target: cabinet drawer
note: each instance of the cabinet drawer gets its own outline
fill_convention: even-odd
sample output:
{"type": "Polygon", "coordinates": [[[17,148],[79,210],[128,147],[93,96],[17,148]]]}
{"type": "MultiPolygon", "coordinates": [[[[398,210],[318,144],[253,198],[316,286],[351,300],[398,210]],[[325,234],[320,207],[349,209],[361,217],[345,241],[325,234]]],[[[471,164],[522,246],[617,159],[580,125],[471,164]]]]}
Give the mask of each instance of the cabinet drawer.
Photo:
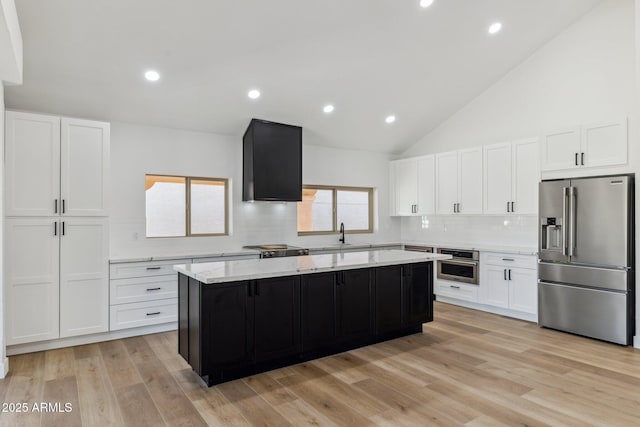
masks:
{"type": "Polygon", "coordinates": [[[444,281],[437,281],[435,289],[436,291],[436,295],[458,299],[467,301],[476,302],[478,301],[478,285],[470,285],[456,282],[444,281]]]}
{"type": "Polygon", "coordinates": [[[172,298],[177,298],[177,274],[172,275],[145,277],[139,278],[110,280],[110,305],[116,305],[126,303],[140,302],[172,298]]]}
{"type": "Polygon", "coordinates": [[[116,305],[110,307],[110,330],[117,330],[177,321],[178,306],[178,302],[177,298],[146,302],[116,305]]]}
{"type": "Polygon", "coordinates": [[[517,255],[505,253],[481,253],[480,265],[486,264],[497,265],[506,267],[536,269],[537,267],[537,260],[536,256],[522,255],[517,255]]]}
{"type": "Polygon", "coordinates": [[[173,270],[173,265],[180,264],[191,263],[191,258],[181,259],[147,262],[119,263],[110,265],[110,279],[120,279],[142,277],[166,275],[177,275],[177,272],[173,270]]]}

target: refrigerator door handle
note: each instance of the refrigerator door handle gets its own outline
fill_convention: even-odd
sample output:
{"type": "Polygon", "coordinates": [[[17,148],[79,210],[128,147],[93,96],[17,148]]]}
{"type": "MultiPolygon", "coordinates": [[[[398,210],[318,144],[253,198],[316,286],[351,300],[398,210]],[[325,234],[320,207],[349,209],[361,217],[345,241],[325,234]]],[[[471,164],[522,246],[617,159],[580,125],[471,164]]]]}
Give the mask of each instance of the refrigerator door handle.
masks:
{"type": "Polygon", "coordinates": [[[567,199],[568,187],[562,187],[563,194],[562,215],[562,222],[563,220],[562,229],[563,238],[562,247],[562,255],[567,257],[568,235],[568,230],[569,222],[568,224],[567,205],[567,199]]]}
{"type": "Polygon", "coordinates": [[[575,246],[576,230],[576,215],[577,195],[575,187],[569,187],[569,208],[571,219],[570,217],[569,240],[569,256],[575,256],[575,252],[576,244],[575,246]]]}

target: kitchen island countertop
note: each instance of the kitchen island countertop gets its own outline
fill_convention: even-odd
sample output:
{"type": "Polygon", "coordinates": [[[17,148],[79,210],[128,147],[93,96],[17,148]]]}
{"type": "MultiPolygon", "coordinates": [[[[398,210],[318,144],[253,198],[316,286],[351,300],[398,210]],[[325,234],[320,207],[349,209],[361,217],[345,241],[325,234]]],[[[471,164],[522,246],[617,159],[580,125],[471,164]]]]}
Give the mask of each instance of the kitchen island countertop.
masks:
{"type": "Polygon", "coordinates": [[[189,264],[179,264],[174,266],[174,270],[206,284],[211,284],[274,277],[290,276],[295,275],[373,267],[434,261],[445,259],[452,259],[450,255],[413,252],[398,250],[369,250],[360,252],[348,252],[291,257],[239,260],[189,264]]]}

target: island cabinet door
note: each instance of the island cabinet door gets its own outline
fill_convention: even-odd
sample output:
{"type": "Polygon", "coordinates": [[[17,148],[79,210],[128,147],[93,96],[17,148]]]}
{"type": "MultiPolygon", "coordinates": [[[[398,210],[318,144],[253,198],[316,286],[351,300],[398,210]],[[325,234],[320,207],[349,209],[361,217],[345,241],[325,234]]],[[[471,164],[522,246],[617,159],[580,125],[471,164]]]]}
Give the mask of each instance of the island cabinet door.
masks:
{"type": "Polygon", "coordinates": [[[337,273],[339,278],[337,287],[338,301],[338,306],[339,338],[341,342],[354,342],[361,339],[365,340],[372,335],[372,317],[371,290],[370,269],[360,269],[356,270],[348,270],[337,273]]]}
{"type": "Polygon", "coordinates": [[[189,329],[190,333],[189,346],[189,363],[195,371],[202,375],[208,374],[215,369],[245,365],[252,361],[253,300],[250,295],[252,281],[244,281],[225,284],[203,284],[190,277],[189,296],[189,329]],[[201,298],[201,305],[196,303],[197,298],[201,298]]]}
{"type": "Polygon", "coordinates": [[[301,298],[302,304],[301,310],[302,322],[302,352],[307,352],[329,347],[335,344],[337,338],[336,315],[336,288],[338,273],[331,272],[303,275],[302,280],[301,298]]]}
{"type": "Polygon", "coordinates": [[[433,320],[432,301],[433,288],[432,285],[432,263],[419,263],[417,264],[408,264],[403,267],[403,291],[405,300],[404,304],[405,310],[405,324],[409,326],[422,324],[433,320]]]}
{"type": "Polygon", "coordinates": [[[254,294],[253,298],[255,307],[254,316],[254,337],[255,361],[259,362],[293,355],[300,352],[300,276],[289,276],[255,280],[254,294]]]}
{"type": "Polygon", "coordinates": [[[398,265],[388,266],[375,268],[374,278],[375,300],[375,316],[376,334],[379,335],[396,331],[401,329],[403,325],[402,306],[403,301],[402,282],[402,266],[398,265]]]}

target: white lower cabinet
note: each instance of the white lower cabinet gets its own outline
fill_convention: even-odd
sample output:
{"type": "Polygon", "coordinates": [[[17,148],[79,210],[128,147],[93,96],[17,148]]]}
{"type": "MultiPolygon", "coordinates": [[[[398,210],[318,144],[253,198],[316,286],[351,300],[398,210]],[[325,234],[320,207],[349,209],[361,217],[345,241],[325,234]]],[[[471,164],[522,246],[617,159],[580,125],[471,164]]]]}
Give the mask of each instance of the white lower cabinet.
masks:
{"type": "Polygon", "coordinates": [[[478,302],[478,285],[468,284],[458,282],[442,280],[436,280],[435,294],[442,297],[454,298],[454,299],[471,302],[478,302]]]}
{"type": "MultiPolygon", "coordinates": [[[[154,300],[144,302],[115,305],[110,307],[110,330],[118,330],[136,327],[146,326],[177,321],[178,311],[178,298],[154,300]]],[[[177,286],[177,277],[176,279],[176,288],[177,286]]]]}
{"type": "Polygon", "coordinates": [[[479,302],[483,304],[529,314],[537,315],[537,266],[535,256],[517,255],[502,253],[490,253],[482,252],[480,256],[480,283],[479,302]]]}
{"type": "Polygon", "coordinates": [[[5,265],[7,326],[6,331],[6,344],[13,345],[106,331],[108,326],[108,223],[106,218],[23,218],[6,218],[5,226],[6,238],[5,265]]]}
{"type": "Polygon", "coordinates": [[[191,258],[182,258],[159,261],[145,262],[132,262],[112,263],[110,267],[110,331],[173,322],[177,321],[177,303],[178,275],[173,269],[173,265],[191,263],[191,258]]]}

